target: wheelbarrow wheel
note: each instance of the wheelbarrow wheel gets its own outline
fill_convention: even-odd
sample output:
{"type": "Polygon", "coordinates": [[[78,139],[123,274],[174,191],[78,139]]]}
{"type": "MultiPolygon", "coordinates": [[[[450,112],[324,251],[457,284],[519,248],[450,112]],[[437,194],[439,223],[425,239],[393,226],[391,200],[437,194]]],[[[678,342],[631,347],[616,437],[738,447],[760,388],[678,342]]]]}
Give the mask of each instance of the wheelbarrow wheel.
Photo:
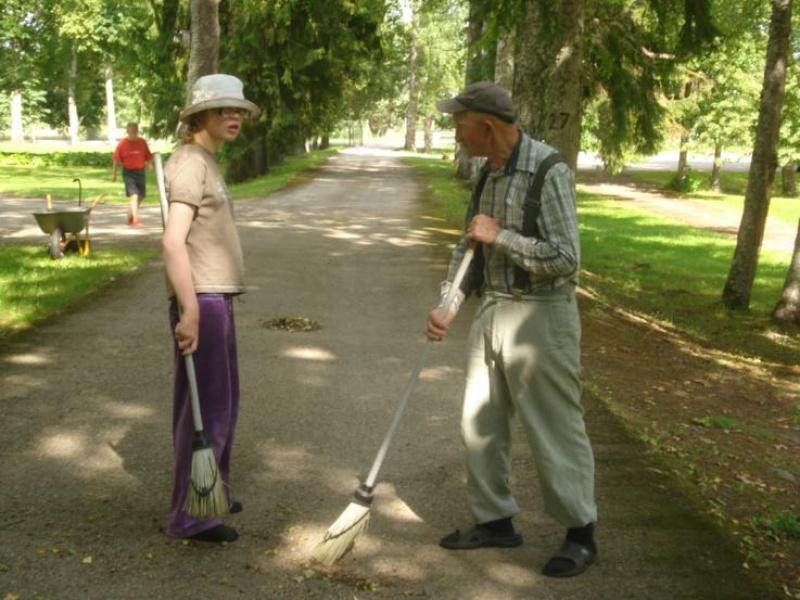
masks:
{"type": "Polygon", "coordinates": [[[50,235],[49,251],[51,258],[56,259],[63,257],[62,240],[62,233],[60,228],[55,228],[50,235]]]}

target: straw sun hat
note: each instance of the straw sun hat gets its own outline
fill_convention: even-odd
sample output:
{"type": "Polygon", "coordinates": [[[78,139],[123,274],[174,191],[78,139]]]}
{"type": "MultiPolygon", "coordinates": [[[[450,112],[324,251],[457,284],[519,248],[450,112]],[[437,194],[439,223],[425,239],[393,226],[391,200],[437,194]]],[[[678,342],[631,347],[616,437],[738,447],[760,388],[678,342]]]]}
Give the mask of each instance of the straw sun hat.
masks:
{"type": "Polygon", "coordinates": [[[249,111],[251,119],[257,117],[260,110],[255,104],[245,98],[243,92],[243,85],[240,79],[233,76],[224,74],[213,74],[200,77],[195,82],[192,88],[191,97],[189,105],[181,111],[179,117],[182,122],[186,122],[187,118],[194,114],[210,109],[221,108],[242,108],[249,111]]]}

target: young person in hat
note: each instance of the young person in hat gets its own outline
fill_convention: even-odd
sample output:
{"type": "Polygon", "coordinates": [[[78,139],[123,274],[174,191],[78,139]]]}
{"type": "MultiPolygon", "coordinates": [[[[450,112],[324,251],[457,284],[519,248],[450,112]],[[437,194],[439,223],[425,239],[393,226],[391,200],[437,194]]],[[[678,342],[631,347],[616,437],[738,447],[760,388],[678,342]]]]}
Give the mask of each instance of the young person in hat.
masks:
{"type": "Polygon", "coordinates": [[[180,114],[183,130],[181,143],[165,165],[165,183],[169,201],[168,223],[163,238],[163,251],[170,291],[170,320],[174,332],[176,366],[173,415],[173,435],[175,462],[173,495],[165,531],[171,536],[213,542],[232,542],[238,538],[237,532],[217,519],[197,520],[183,510],[190,482],[194,427],[185,365],[179,354],[193,354],[205,433],[219,463],[220,473],[227,487],[231,513],[241,511],[241,504],[230,499],[230,460],[239,407],[239,380],[232,297],[245,292],[243,255],[234,220],[232,202],[214,157],[222,145],[238,138],[244,119],[256,117],[260,109],[244,98],[242,82],[231,75],[217,74],[200,77],[193,85],[190,104],[180,114]]]}
{"type": "Polygon", "coordinates": [[[123,179],[125,186],[125,192],[130,204],[127,210],[127,221],[130,226],[138,228],[141,224],[138,217],[138,209],[146,194],[146,175],[145,170],[150,164],[152,155],[145,139],[139,136],[138,124],[134,122],[129,122],[126,127],[126,137],[120,140],[112,157],[112,182],[116,182],[118,167],[122,166],[123,179]]]}
{"type": "Polygon", "coordinates": [[[597,513],[594,497],[594,458],[584,425],[580,378],[580,324],[575,295],[580,255],[573,173],[553,149],[518,130],[513,104],[507,91],[492,82],[478,82],[437,106],[442,113],[453,113],[457,140],[470,155],[487,157],[467,213],[464,237],[453,252],[448,277],[440,290],[443,301],[468,244],[478,244],[473,268],[477,269],[458,293],[457,307],[444,319],[439,319],[438,308],[431,311],[425,324],[428,338],[437,342],[444,337],[459,305],[472,291],[483,295],[471,328],[461,434],[467,451],[467,494],[475,524],[445,536],[439,544],[448,550],[519,546],[522,542],[511,521],[520,510],[509,487],[511,423],[514,413],[519,413],[538,472],[546,512],[566,529],[566,540],[543,568],[545,576],[566,577],[580,574],[595,560],[597,552],[593,534],[597,513]],[[545,176],[537,193],[536,171],[545,176]],[[525,204],[539,198],[538,211],[525,204]]]}

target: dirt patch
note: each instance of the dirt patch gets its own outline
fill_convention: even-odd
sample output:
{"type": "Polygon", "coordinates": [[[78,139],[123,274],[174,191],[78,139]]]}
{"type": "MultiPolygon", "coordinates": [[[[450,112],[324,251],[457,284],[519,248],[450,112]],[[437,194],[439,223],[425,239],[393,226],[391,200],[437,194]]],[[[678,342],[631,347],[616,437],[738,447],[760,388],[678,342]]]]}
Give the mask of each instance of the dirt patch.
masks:
{"type": "Polygon", "coordinates": [[[584,334],[584,365],[586,386],[627,423],[632,432],[646,444],[696,503],[695,508],[710,516],[724,535],[733,539],[741,549],[743,567],[754,571],[766,584],[787,597],[800,598],[800,540],[793,528],[792,516],[800,515],[800,419],[795,414],[800,403],[800,368],[760,362],[709,349],[642,316],[602,304],[585,290],[582,299],[584,334]]]}

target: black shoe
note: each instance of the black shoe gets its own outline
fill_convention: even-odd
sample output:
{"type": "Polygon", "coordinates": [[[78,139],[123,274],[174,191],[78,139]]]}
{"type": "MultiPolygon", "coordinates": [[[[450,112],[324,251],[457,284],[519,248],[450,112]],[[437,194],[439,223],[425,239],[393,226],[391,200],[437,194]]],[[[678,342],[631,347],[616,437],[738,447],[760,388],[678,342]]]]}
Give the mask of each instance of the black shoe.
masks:
{"type": "Polygon", "coordinates": [[[189,539],[206,542],[217,543],[232,543],[238,539],[238,532],[234,529],[223,524],[221,524],[214,527],[202,531],[189,537],[189,539]]]}
{"type": "Polygon", "coordinates": [[[549,577],[556,577],[563,578],[575,576],[584,572],[590,565],[594,563],[597,557],[597,549],[593,542],[588,545],[581,544],[571,540],[566,540],[562,545],[558,552],[552,557],[544,567],[542,573],[549,577]]]}

